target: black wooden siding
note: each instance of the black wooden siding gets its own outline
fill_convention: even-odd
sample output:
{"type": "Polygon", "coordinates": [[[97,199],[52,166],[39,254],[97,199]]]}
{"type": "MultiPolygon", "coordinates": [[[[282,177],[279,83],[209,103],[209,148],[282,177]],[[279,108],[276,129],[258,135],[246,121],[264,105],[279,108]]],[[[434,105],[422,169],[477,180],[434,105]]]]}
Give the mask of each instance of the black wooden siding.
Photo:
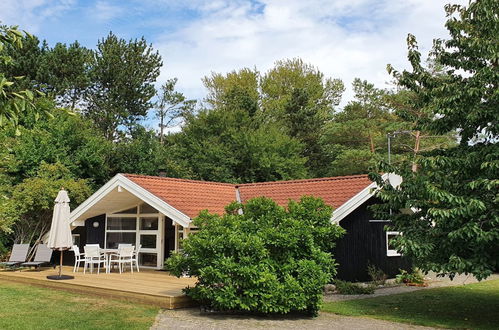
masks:
{"type": "MultiPolygon", "coordinates": [[[[79,227],[75,227],[72,231],[72,234],[79,234],[80,236],[80,242],[79,247],[81,252],[83,253],[83,248],[84,246],[87,242],[87,231],[85,226],[77,226],[79,227]]],[[[66,265],[74,265],[74,260],[75,260],[73,251],[65,250],[63,256],[63,264],[66,265]]],[[[53,260],[55,264],[59,264],[59,253],[58,251],[54,251],[53,256],[53,260]]]]}
{"type": "Polygon", "coordinates": [[[367,273],[367,268],[369,263],[375,265],[382,270],[390,277],[394,277],[399,271],[399,269],[408,269],[411,265],[407,258],[393,256],[388,258],[386,247],[386,232],[384,227],[389,223],[385,222],[368,222],[374,219],[372,213],[367,207],[377,202],[374,198],[372,198],[362,205],[342,220],[340,224],[347,232],[337,243],[334,254],[337,263],[339,264],[337,278],[349,281],[366,281],[370,279],[367,273]]]}
{"type": "Polygon", "coordinates": [[[101,248],[105,248],[104,244],[105,232],[105,213],[92,218],[90,218],[85,221],[86,235],[86,244],[99,244],[101,248]],[[99,226],[94,228],[93,224],[94,222],[98,222],[99,226]]]}
{"type": "Polygon", "coordinates": [[[175,251],[175,227],[173,221],[169,218],[165,216],[164,226],[164,255],[165,261],[171,255],[171,251],[175,251]]]}

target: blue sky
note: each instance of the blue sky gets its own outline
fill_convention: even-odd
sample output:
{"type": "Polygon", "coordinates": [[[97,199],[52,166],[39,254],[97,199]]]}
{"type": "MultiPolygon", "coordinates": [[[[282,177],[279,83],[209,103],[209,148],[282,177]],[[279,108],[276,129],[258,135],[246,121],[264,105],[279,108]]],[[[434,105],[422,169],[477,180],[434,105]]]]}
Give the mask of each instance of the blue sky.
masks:
{"type": "MultiPolygon", "coordinates": [[[[225,0],[193,0],[189,1],[153,0],[0,0],[0,21],[5,24],[17,24],[53,45],[57,42],[71,42],[75,40],[88,47],[94,47],[98,39],[104,37],[111,31],[125,39],[145,37],[162,54],[164,65],[158,84],[171,77],[179,78],[178,87],[187,97],[201,99],[206,94],[200,78],[213,72],[226,72],[245,67],[256,67],[263,73],[279,59],[298,57],[318,67],[328,77],[341,78],[348,87],[356,76],[386,88],[390,78],[385,71],[388,62],[398,69],[407,68],[405,40],[408,32],[416,35],[424,52],[430,48],[434,37],[446,37],[444,6],[448,1],[432,0],[266,0],[259,1],[225,0]]],[[[352,98],[351,90],[347,88],[342,105],[352,98]]]]}

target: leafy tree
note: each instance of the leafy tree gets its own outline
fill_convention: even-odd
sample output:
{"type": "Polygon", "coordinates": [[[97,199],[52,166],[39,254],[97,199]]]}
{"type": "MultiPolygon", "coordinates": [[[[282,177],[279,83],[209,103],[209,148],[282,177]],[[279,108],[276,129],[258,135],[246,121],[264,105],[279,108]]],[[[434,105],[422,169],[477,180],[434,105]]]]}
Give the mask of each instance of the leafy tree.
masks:
{"type": "Polygon", "coordinates": [[[34,105],[35,94],[43,95],[43,93],[22,85],[18,82],[23,79],[23,77],[11,75],[9,69],[16,66],[15,62],[9,52],[12,49],[19,49],[23,47],[23,37],[32,38],[27,32],[21,32],[15,27],[9,27],[1,25],[0,28],[0,128],[4,127],[8,124],[14,127],[16,131],[16,135],[20,135],[20,130],[18,129],[20,117],[26,112],[34,112],[37,118],[43,113],[37,110],[34,105]]]}
{"type": "Polygon", "coordinates": [[[23,89],[39,89],[44,88],[38,79],[44,75],[43,59],[46,53],[49,49],[48,45],[44,40],[41,44],[37,37],[23,32],[19,37],[21,48],[15,43],[7,43],[3,49],[4,55],[9,57],[11,59],[6,63],[0,63],[0,69],[8,79],[13,79],[17,76],[16,81],[18,88],[23,89]]]}
{"type": "Polygon", "coordinates": [[[51,49],[46,51],[41,64],[45,69],[41,74],[39,72],[37,80],[47,84],[48,93],[57,99],[58,103],[62,106],[66,106],[73,110],[82,101],[85,92],[90,85],[90,77],[89,73],[92,57],[92,51],[82,46],[76,41],[68,46],[62,43],[58,43],[51,49]]]}
{"type": "Polygon", "coordinates": [[[290,136],[298,139],[304,147],[301,155],[307,158],[307,166],[311,176],[324,176],[329,165],[329,160],[319,142],[321,137],[324,133],[325,125],[332,120],[334,112],[340,101],[344,90],[344,86],[341,80],[328,78],[314,66],[304,63],[300,58],[276,61],[276,65],[261,78],[262,104],[265,120],[270,120],[286,127],[290,136]]]}
{"type": "Polygon", "coordinates": [[[342,81],[338,79],[325,78],[323,73],[311,64],[304,63],[300,58],[277,61],[274,67],[264,74],[261,80],[261,86],[264,111],[272,115],[276,121],[283,113],[285,108],[291,100],[296,90],[302,90],[304,94],[308,96],[306,105],[315,107],[318,119],[330,119],[334,111],[334,107],[340,103],[342,94],[344,90],[344,86],[342,81]]]}
{"type": "Polygon", "coordinates": [[[275,67],[262,75],[255,69],[251,70],[246,68],[238,71],[233,71],[225,75],[213,73],[210,77],[205,77],[203,81],[208,90],[207,102],[212,108],[243,109],[250,115],[254,127],[270,124],[280,128],[286,134],[300,141],[303,147],[301,155],[308,160],[306,165],[310,174],[314,176],[319,176],[324,174],[329,162],[319,142],[325,126],[332,118],[335,108],[339,104],[343,90],[343,84],[340,80],[327,78],[315,67],[305,63],[300,59],[277,61],[275,67]]]}
{"type": "Polygon", "coordinates": [[[135,125],[138,120],[144,117],[152,106],[151,99],[155,94],[154,82],[159,75],[162,63],[160,54],[154,51],[151,46],[146,43],[145,39],[125,41],[110,33],[106,38],[99,41],[93,59],[92,66],[90,70],[91,86],[86,92],[84,100],[88,105],[82,109],[85,116],[92,120],[108,140],[112,140],[118,137],[119,126],[123,125],[130,129],[135,125]]]}
{"type": "MultiPolygon", "coordinates": [[[[388,133],[406,128],[406,123],[396,116],[388,101],[389,92],[378,88],[372,84],[356,78],[352,84],[355,95],[355,99],[347,104],[342,111],[335,114],[332,121],[327,123],[323,134],[320,138],[320,144],[329,156],[330,162],[327,175],[343,175],[367,173],[369,168],[374,164],[375,159],[386,155],[386,137],[388,133]]],[[[401,151],[394,148],[391,153],[397,153],[401,151]]]]}
{"type": "Polygon", "coordinates": [[[167,128],[173,127],[179,124],[179,119],[185,116],[189,113],[192,112],[196,102],[195,100],[186,100],[186,97],[181,93],[175,90],[175,86],[178,80],[177,77],[166,81],[162,86],[158,96],[159,98],[155,105],[156,109],[156,116],[159,120],[160,134],[160,142],[163,143],[164,135],[164,129],[167,128]]]}
{"type": "Polygon", "coordinates": [[[68,107],[73,111],[78,103],[81,103],[84,92],[90,85],[89,70],[92,58],[92,51],[82,46],[76,41],[68,46],[62,43],[58,43],[51,49],[45,40],[40,44],[38,37],[27,35],[22,37],[22,48],[15,47],[14,45],[8,45],[5,50],[12,60],[9,65],[2,65],[0,62],[0,69],[9,77],[19,77],[17,80],[20,87],[27,89],[37,89],[42,91],[50,97],[56,99],[59,105],[68,107]]]}
{"type": "Polygon", "coordinates": [[[114,144],[110,157],[111,174],[122,173],[132,173],[150,175],[157,175],[161,172],[165,172],[172,177],[181,177],[186,176],[186,171],[181,166],[171,159],[171,151],[168,146],[163,146],[157,137],[155,132],[138,125],[131,132],[130,136],[121,139],[114,144]]]}
{"type": "Polygon", "coordinates": [[[54,200],[59,190],[63,187],[68,191],[71,201],[71,205],[74,207],[82,202],[91,194],[91,190],[86,180],[79,179],[75,179],[67,168],[60,163],[48,164],[43,162],[38,171],[33,177],[27,178],[20,183],[12,187],[12,192],[9,198],[0,200],[0,231],[12,232],[14,239],[14,243],[29,243],[34,245],[40,241],[50,228],[54,200]]]}
{"type": "Polygon", "coordinates": [[[211,76],[204,77],[202,80],[208,91],[205,101],[212,107],[215,108],[225,106],[228,99],[230,99],[229,93],[234,93],[234,89],[237,88],[240,93],[244,93],[249,98],[256,101],[258,103],[260,96],[259,88],[260,73],[255,69],[244,68],[237,71],[230,72],[225,75],[218,73],[212,73],[211,76]]]}
{"type": "Polygon", "coordinates": [[[267,181],[300,178],[306,176],[305,160],[300,154],[302,147],[298,140],[292,138],[281,132],[279,128],[271,125],[256,127],[246,109],[222,109],[204,110],[195,116],[189,117],[181,133],[171,136],[169,140],[173,157],[181,167],[186,168],[191,178],[216,181],[231,182],[244,182],[267,181]]]}
{"type": "Polygon", "coordinates": [[[265,198],[256,198],[243,205],[235,203],[227,207],[227,214],[220,216],[203,212],[193,221],[200,229],[198,233],[190,235],[183,243],[183,251],[175,254],[167,260],[167,267],[176,277],[186,273],[197,278],[196,287],[186,289],[187,294],[206,306],[220,310],[234,310],[267,313],[287,313],[300,310],[317,316],[322,300],[323,288],[335,274],[335,264],[330,252],[343,232],[342,228],[330,222],[332,209],[321,200],[310,197],[304,197],[298,202],[290,201],[287,209],[279,206],[272,200],[265,198]]]}
{"type": "MultiPolygon", "coordinates": [[[[499,104],[498,83],[499,23],[497,1],[484,0],[472,2],[467,6],[449,5],[445,6],[448,17],[446,25],[451,37],[447,40],[435,40],[435,60],[445,68],[446,75],[435,75],[421,64],[421,56],[414,36],[408,36],[408,57],[413,70],[400,72],[392,71],[399,84],[415,94],[412,106],[424,112],[417,124],[417,128],[426,129],[436,134],[444,134],[458,130],[461,144],[453,148],[418,154],[397,166],[382,165],[381,170],[400,174],[404,181],[397,190],[386,184],[379,195],[387,204],[378,207],[378,212],[383,216],[389,216],[389,209],[404,211],[391,217],[393,228],[404,233],[398,238],[399,249],[413,260],[422,270],[450,274],[471,273],[479,279],[487,278],[499,265],[499,209],[498,181],[499,129],[497,111],[499,104]]],[[[380,176],[374,176],[381,183],[380,176]]]]}
{"type": "MultiPolygon", "coordinates": [[[[51,119],[41,120],[35,123],[31,129],[22,129],[22,135],[14,140],[6,135],[2,142],[9,147],[12,160],[6,168],[15,183],[38,173],[41,162],[52,163],[60,162],[76,178],[85,178],[98,185],[102,184],[109,179],[109,152],[112,148],[111,144],[105,140],[98,130],[94,128],[90,122],[79,115],[72,115],[63,112],[51,119]]],[[[56,112],[51,101],[48,106],[52,106],[52,112],[56,112]]],[[[38,102],[38,107],[43,106],[38,102]]]]}

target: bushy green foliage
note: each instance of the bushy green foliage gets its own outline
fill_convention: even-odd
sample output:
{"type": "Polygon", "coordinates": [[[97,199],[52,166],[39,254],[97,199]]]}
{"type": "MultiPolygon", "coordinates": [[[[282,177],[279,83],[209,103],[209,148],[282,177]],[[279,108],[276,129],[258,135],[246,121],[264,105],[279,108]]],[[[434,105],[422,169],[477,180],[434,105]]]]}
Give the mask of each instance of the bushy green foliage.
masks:
{"type": "Polygon", "coordinates": [[[35,113],[38,118],[43,112],[37,110],[34,104],[35,95],[44,95],[40,91],[34,90],[20,83],[20,80],[24,77],[10,75],[9,69],[15,66],[10,50],[15,49],[21,49],[23,46],[23,38],[31,39],[31,35],[27,32],[18,30],[17,26],[9,27],[0,24],[0,129],[9,126],[14,127],[17,136],[20,134],[19,128],[19,120],[25,113],[30,111],[35,113]]]}
{"type": "Polygon", "coordinates": [[[348,295],[371,294],[373,294],[375,290],[375,286],[371,284],[364,286],[358,283],[354,283],[346,281],[340,280],[335,280],[334,283],[336,287],[336,291],[340,294],[348,295]]]}
{"type": "Polygon", "coordinates": [[[384,285],[388,276],[387,275],[383,270],[379,268],[376,265],[368,263],[367,272],[370,278],[371,278],[371,282],[375,285],[384,285]]]}
{"type": "Polygon", "coordinates": [[[406,270],[401,269],[399,274],[396,275],[396,281],[397,283],[416,284],[423,284],[424,282],[424,277],[422,273],[418,269],[414,268],[410,271],[410,272],[406,270]]]}
{"type": "Polygon", "coordinates": [[[220,216],[203,212],[193,223],[200,228],[199,232],[184,240],[182,252],[176,253],[167,260],[167,267],[174,275],[179,276],[186,273],[198,279],[196,286],[185,290],[189,296],[207,306],[220,310],[230,310],[266,313],[287,313],[293,311],[301,311],[316,315],[322,300],[322,289],[336,273],[334,260],[329,252],[343,232],[340,227],[330,222],[332,209],[321,200],[310,197],[304,197],[298,202],[290,201],[287,209],[279,206],[272,200],[265,198],[254,198],[243,205],[235,203],[227,207],[227,214],[220,216]],[[244,212],[239,214],[238,209],[244,212]]]}
{"type": "Polygon", "coordinates": [[[68,191],[71,201],[72,208],[85,200],[92,193],[87,180],[79,179],[75,179],[67,168],[60,163],[50,164],[42,162],[36,174],[31,177],[24,180],[11,188],[10,196],[0,199],[0,231],[13,231],[13,235],[15,242],[33,243],[42,238],[49,230],[52,217],[52,212],[55,198],[58,192],[62,187],[68,191]]]}
{"type": "MultiPolygon", "coordinates": [[[[0,142],[10,146],[10,150],[13,160],[7,167],[10,175],[17,183],[24,179],[35,175],[42,162],[51,163],[61,162],[76,178],[88,179],[99,185],[105,183],[110,177],[109,160],[111,156],[112,144],[105,140],[93,126],[90,122],[78,115],[71,115],[61,112],[48,120],[39,120],[28,129],[21,129],[22,135],[14,140],[7,137],[3,140],[0,136],[0,142]]],[[[54,105],[50,104],[51,111],[55,113],[54,105]]]]}
{"type": "Polygon", "coordinates": [[[241,183],[246,182],[271,181],[302,178],[308,174],[305,165],[306,159],[301,156],[302,146],[299,141],[282,132],[279,128],[273,125],[266,125],[258,126],[246,108],[236,104],[230,104],[227,108],[223,108],[200,112],[197,116],[188,118],[182,132],[167,139],[167,145],[171,146],[172,158],[179,164],[186,169],[185,174],[192,173],[191,178],[204,180],[241,183]]]}

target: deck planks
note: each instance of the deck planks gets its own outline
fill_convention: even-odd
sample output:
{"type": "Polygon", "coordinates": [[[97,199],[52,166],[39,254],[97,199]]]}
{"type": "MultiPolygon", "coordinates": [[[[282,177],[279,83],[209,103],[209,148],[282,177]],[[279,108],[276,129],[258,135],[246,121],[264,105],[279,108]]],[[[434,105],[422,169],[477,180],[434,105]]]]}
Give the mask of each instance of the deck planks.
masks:
{"type": "Polygon", "coordinates": [[[193,302],[182,292],[182,289],[188,286],[194,286],[196,281],[194,278],[177,278],[169,275],[165,272],[150,270],[143,270],[139,273],[134,272],[132,275],[129,271],[123,274],[113,273],[108,274],[104,273],[96,274],[96,270],[91,274],[83,274],[81,270],[77,273],[72,273],[72,267],[63,267],[63,274],[70,275],[74,275],[76,279],[60,281],[48,280],[45,276],[58,274],[57,269],[45,269],[41,271],[32,271],[28,270],[16,271],[0,271],[0,280],[16,282],[52,288],[60,289],[68,291],[135,301],[155,305],[162,308],[173,309],[192,306],[193,302]]]}

